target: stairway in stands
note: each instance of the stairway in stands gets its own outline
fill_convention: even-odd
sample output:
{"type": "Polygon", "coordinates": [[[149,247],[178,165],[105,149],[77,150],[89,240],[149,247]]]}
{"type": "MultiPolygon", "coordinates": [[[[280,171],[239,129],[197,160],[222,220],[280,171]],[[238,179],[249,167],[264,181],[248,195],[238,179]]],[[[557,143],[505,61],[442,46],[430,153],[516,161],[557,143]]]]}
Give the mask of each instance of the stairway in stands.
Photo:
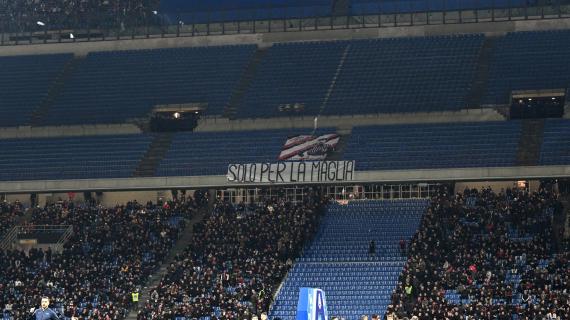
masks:
{"type": "Polygon", "coordinates": [[[477,69],[475,78],[472,84],[471,89],[466,99],[468,109],[469,108],[477,108],[481,107],[481,102],[482,98],[486,92],[488,83],[488,79],[490,62],[493,50],[494,50],[497,37],[491,37],[487,36],[485,39],[480,51],[477,64],[477,69]]]}
{"type": "Polygon", "coordinates": [[[63,91],[66,83],[71,77],[80,64],[84,57],[75,57],[69,61],[68,61],[60,73],[53,82],[50,87],[46,96],[40,104],[32,114],[32,117],[30,121],[30,126],[41,126],[44,118],[50,111],[51,108],[54,104],[57,99],[63,91]]]}
{"type": "MultiPolygon", "coordinates": [[[[210,209],[206,206],[199,209],[197,214],[190,219],[185,219],[185,230],[183,230],[180,237],[165,259],[161,264],[156,272],[150,276],[145,286],[140,292],[139,305],[139,309],[143,307],[145,303],[149,300],[153,288],[157,286],[168,271],[168,266],[175,261],[176,256],[183,253],[186,248],[191,244],[193,237],[193,233],[194,225],[199,222],[202,221],[205,215],[210,209]]],[[[137,311],[133,309],[126,318],[126,320],[137,320],[137,311]]]]}
{"type": "Polygon", "coordinates": [[[295,319],[299,288],[304,287],[320,288],[324,290],[327,298],[329,315],[343,317],[347,319],[356,319],[362,315],[383,314],[391,298],[391,294],[395,287],[402,269],[407,259],[400,251],[399,242],[404,239],[409,242],[419,226],[421,218],[429,202],[422,199],[405,199],[407,200],[353,201],[347,205],[331,204],[328,209],[320,228],[312,243],[306,247],[302,257],[298,259],[284,281],[270,310],[270,318],[279,317],[286,320],[295,319]],[[375,240],[377,250],[374,256],[368,255],[369,241],[375,240]]]}
{"type": "Polygon", "coordinates": [[[347,57],[351,47],[351,44],[348,44],[343,51],[339,64],[338,64],[329,87],[321,104],[319,112],[319,115],[323,114],[323,112],[327,105],[336,86],[337,81],[347,59],[347,57]]]}
{"type": "Polygon", "coordinates": [[[173,137],[173,133],[156,133],[153,140],[150,145],[147,151],[142,158],[134,172],[133,177],[150,177],[154,176],[157,169],[161,161],[165,156],[171,146],[173,137]]]}
{"type": "Polygon", "coordinates": [[[242,101],[245,94],[249,88],[251,84],[256,73],[257,69],[261,62],[263,58],[267,53],[267,48],[258,48],[249,63],[246,67],[242,76],[233,91],[229,101],[224,111],[223,117],[232,119],[234,118],[238,108],[242,101]]]}
{"type": "Polygon", "coordinates": [[[522,166],[535,166],[539,164],[541,150],[543,141],[544,129],[544,119],[531,119],[522,121],[522,130],[518,146],[517,157],[517,165],[522,166]]]}

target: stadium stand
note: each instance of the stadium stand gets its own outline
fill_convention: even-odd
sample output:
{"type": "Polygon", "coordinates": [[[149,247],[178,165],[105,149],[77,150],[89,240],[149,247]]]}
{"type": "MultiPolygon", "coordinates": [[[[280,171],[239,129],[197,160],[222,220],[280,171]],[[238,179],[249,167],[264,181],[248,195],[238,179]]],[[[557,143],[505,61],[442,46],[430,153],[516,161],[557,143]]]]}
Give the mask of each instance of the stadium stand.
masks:
{"type": "Polygon", "coordinates": [[[0,57],[0,95],[0,126],[5,127],[25,125],[29,125],[32,114],[46,96],[53,82],[62,71],[66,63],[72,59],[72,54],[52,54],[50,55],[26,56],[0,57]]]}
{"type": "Polygon", "coordinates": [[[255,51],[255,46],[251,45],[242,46],[229,46],[119,51],[89,53],[86,59],[80,63],[77,71],[70,79],[62,95],[51,109],[45,120],[46,125],[106,123],[122,123],[130,118],[145,117],[157,104],[207,103],[206,115],[221,115],[225,106],[229,100],[232,89],[237,83],[248,61],[255,51]],[[217,72],[210,72],[214,67],[217,72]]]}
{"type": "Polygon", "coordinates": [[[0,161],[0,180],[47,180],[130,177],[133,173],[136,167],[151,141],[151,135],[122,135],[29,139],[16,139],[0,140],[0,149],[5,151],[0,161]]]}
{"type": "Polygon", "coordinates": [[[270,317],[278,317],[284,319],[295,319],[295,308],[300,287],[313,287],[323,289],[327,295],[329,314],[354,319],[362,315],[382,314],[390,301],[390,295],[396,284],[399,275],[406,259],[400,245],[401,240],[407,242],[416,231],[428,203],[426,200],[409,200],[398,201],[366,201],[352,202],[345,206],[333,204],[329,206],[314,241],[306,247],[302,256],[295,264],[289,273],[272,307],[270,317]],[[369,250],[369,241],[375,241],[375,250],[372,254],[369,250]]]}
{"type": "Polygon", "coordinates": [[[124,30],[134,27],[176,25],[180,20],[189,25],[212,22],[222,22],[262,20],[275,19],[275,20],[354,15],[402,14],[422,12],[436,12],[460,10],[485,10],[511,8],[524,8],[536,6],[553,6],[567,3],[566,0],[548,1],[506,0],[473,0],[469,1],[435,0],[406,0],[402,1],[390,0],[383,1],[363,0],[341,1],[339,5],[333,0],[313,0],[309,2],[297,0],[277,0],[267,1],[251,0],[231,1],[227,0],[207,1],[160,0],[110,1],[89,0],[78,2],[61,0],[41,1],[15,1],[1,0],[0,5],[0,18],[3,22],[3,29],[11,32],[40,31],[45,27],[36,25],[36,21],[43,21],[47,27],[53,30],[62,29],[99,29],[104,30],[115,29],[124,30]]]}
{"type": "Polygon", "coordinates": [[[465,100],[473,80],[478,55],[484,39],[483,35],[462,35],[462,36],[407,38],[280,44],[269,49],[245,97],[237,117],[242,118],[308,115],[324,114],[329,115],[365,114],[405,112],[458,110],[466,107],[465,100]],[[279,112],[279,107],[288,104],[293,105],[298,103],[303,106],[301,111],[279,112]]]}
{"type": "Polygon", "coordinates": [[[495,122],[399,125],[354,127],[344,155],[344,159],[358,159],[356,166],[357,170],[382,170],[424,168],[498,167],[515,165],[521,127],[520,121],[511,121],[507,122],[495,122]]]}
{"type": "Polygon", "coordinates": [[[152,12],[158,9],[160,0],[145,0],[123,1],[116,0],[108,1],[91,0],[81,1],[54,0],[46,1],[17,1],[1,0],[0,5],[0,19],[2,23],[3,31],[15,32],[38,31],[48,28],[52,30],[81,28],[102,29],[137,26],[156,22],[153,18],[152,12]],[[37,21],[43,22],[44,26],[38,26],[37,21]]]}
{"type": "Polygon", "coordinates": [[[444,319],[447,315],[453,318],[538,319],[567,319],[570,315],[568,302],[569,270],[569,253],[567,243],[554,243],[552,231],[552,215],[562,208],[557,196],[542,189],[535,193],[508,189],[498,195],[489,189],[467,190],[462,194],[443,194],[434,198],[409,248],[409,259],[393,297],[393,302],[387,314],[395,315],[399,318],[408,317],[444,319]]]}
{"type": "Polygon", "coordinates": [[[323,203],[322,198],[306,189],[307,197],[305,202],[295,205],[280,199],[267,200],[262,206],[240,204],[236,206],[219,201],[212,212],[195,228],[194,241],[170,266],[167,274],[153,291],[150,298],[138,315],[138,320],[163,319],[173,319],[177,320],[226,318],[231,319],[249,319],[254,315],[268,310],[273,294],[306,240],[310,239],[316,230],[323,203]]]}
{"type": "Polygon", "coordinates": [[[556,119],[550,119],[545,121],[544,135],[543,139],[542,148],[540,154],[540,165],[566,165],[570,164],[570,120],[556,119]]]}
{"type": "MultiPolygon", "coordinates": [[[[235,111],[236,118],[259,118],[324,115],[344,115],[413,112],[455,111],[467,108],[467,101],[476,77],[478,59],[485,37],[479,34],[468,35],[318,42],[278,43],[267,49],[254,70],[250,84],[243,88],[243,99],[238,99],[235,111]]],[[[228,116],[225,111],[232,97],[258,50],[255,45],[230,46],[121,51],[91,53],[79,62],[53,103],[41,118],[39,125],[69,125],[103,123],[123,123],[129,119],[144,117],[158,104],[198,103],[207,105],[204,116],[228,116]],[[209,72],[215,65],[217,72],[209,72]]],[[[482,104],[508,104],[511,90],[558,89],[568,88],[570,80],[564,59],[568,50],[565,45],[553,46],[554,40],[570,37],[570,31],[512,32],[496,40],[489,69],[489,81],[482,104]],[[538,53],[546,58],[532,61],[538,53]],[[532,69],[515,67],[528,64],[532,69]]],[[[72,58],[68,55],[41,55],[34,57],[1,58],[12,72],[4,73],[3,90],[9,99],[0,102],[0,110],[12,115],[1,120],[6,126],[29,123],[32,113],[38,106],[66,62],[72,58]],[[32,77],[30,73],[39,64],[48,66],[32,77]],[[27,79],[24,83],[13,79],[27,79]]]]}
{"type": "Polygon", "coordinates": [[[19,201],[15,201],[14,203],[10,203],[6,201],[2,201],[0,204],[0,241],[4,238],[6,232],[10,230],[16,223],[17,218],[23,216],[24,212],[24,209],[22,205],[19,201]]]}
{"type": "Polygon", "coordinates": [[[570,85],[570,66],[566,63],[570,50],[570,30],[552,30],[550,31],[511,32],[497,40],[490,67],[487,94],[483,97],[484,104],[509,104],[511,91],[516,90],[561,89],[567,89],[570,85]]]}
{"type": "Polygon", "coordinates": [[[424,12],[437,11],[470,10],[498,8],[519,7],[524,7],[530,5],[537,5],[533,1],[519,0],[512,0],[508,1],[494,0],[462,1],[454,0],[450,1],[432,0],[428,1],[424,0],[382,1],[360,0],[351,0],[351,14],[358,15],[376,14],[380,13],[384,14],[424,12]]]}
{"type": "Polygon", "coordinates": [[[0,252],[0,256],[3,266],[0,270],[0,304],[3,308],[3,320],[25,319],[30,315],[29,310],[36,305],[43,295],[51,298],[53,308],[68,320],[73,316],[83,319],[123,319],[131,306],[130,299],[131,292],[140,289],[150,274],[154,272],[184,228],[182,217],[187,216],[195,205],[193,199],[189,198],[186,202],[170,203],[161,206],[150,203],[144,205],[133,202],[111,208],[88,203],[77,205],[66,202],[60,202],[40,208],[33,209],[31,224],[50,223],[72,225],[74,230],[73,235],[65,245],[62,253],[49,250],[32,249],[28,252],[7,250],[0,252]]]}
{"type": "Polygon", "coordinates": [[[259,0],[233,1],[229,0],[201,1],[161,0],[160,11],[165,13],[170,21],[182,21],[186,23],[201,23],[227,21],[240,21],[266,19],[301,18],[320,16],[331,16],[331,0],[314,0],[310,2],[299,0],[279,0],[263,1],[259,0]]]}
{"type": "MultiPolygon", "coordinates": [[[[209,175],[218,175],[227,174],[228,163],[248,163],[271,162],[277,160],[281,150],[289,135],[301,133],[290,129],[277,129],[273,130],[245,131],[209,132],[179,133],[175,135],[171,147],[157,169],[156,176],[186,176],[209,175]]],[[[333,128],[320,128],[315,134],[335,132],[333,128]]]]}
{"type": "MultiPolygon", "coordinates": [[[[570,319],[570,246],[563,233],[570,234],[570,218],[562,214],[564,199],[542,188],[535,192],[506,189],[497,194],[489,189],[441,193],[429,200],[408,197],[433,194],[434,182],[412,170],[439,169],[436,175],[454,180],[466,171],[451,168],[497,168],[480,171],[492,179],[513,179],[496,185],[536,186],[529,176],[568,171],[566,167],[526,167],[570,165],[570,120],[537,118],[555,113],[529,113],[529,121],[487,121],[515,117],[516,103],[506,115],[512,90],[556,89],[557,98],[541,97],[563,110],[561,88],[570,96],[570,30],[509,32],[515,30],[567,27],[570,1],[498,0],[208,0],[62,0],[0,0],[0,45],[29,44],[10,48],[3,54],[70,51],[79,53],[0,57],[0,133],[23,138],[0,137],[0,320],[26,320],[43,295],[51,297],[53,308],[66,320],[183,320],[254,319],[264,313],[274,320],[293,320],[301,287],[322,288],[326,292],[330,317],[353,320],[363,315],[386,314],[385,319],[511,320],[570,319]],[[312,129],[255,129],[311,126],[316,115],[314,125],[334,123],[339,128],[319,128],[316,134],[337,132],[342,138],[330,159],[355,160],[356,180],[307,186],[247,183],[243,185],[222,179],[231,163],[275,162],[288,136],[312,129]],[[167,133],[116,134],[140,128],[141,132],[158,128],[145,122],[155,105],[197,104],[206,108],[190,119],[197,132],[177,132],[173,125],[167,133]],[[93,202],[50,202],[68,185],[76,185],[87,199],[97,185],[97,201],[135,196],[160,198],[161,204],[131,202],[111,207],[93,202]],[[216,200],[199,190],[204,199],[176,200],[178,193],[206,186],[218,192],[216,200]],[[60,250],[25,249],[35,240],[38,248],[66,233],[70,237],[60,250]],[[41,127],[74,125],[65,135],[97,132],[98,136],[50,137],[68,129],[41,127]],[[101,181],[42,181],[38,180],[133,178],[101,181]],[[132,303],[131,292],[141,292],[140,310],[132,303]],[[481,33],[417,37],[408,35],[471,32],[481,33]],[[212,21],[247,21],[242,23],[195,25],[212,21]],[[143,177],[212,176],[216,177],[139,179],[143,177]],[[252,45],[210,46],[214,43],[257,43],[252,45]],[[323,192],[341,198],[330,205],[323,192]],[[407,183],[386,182],[393,174],[407,183]],[[401,170],[384,176],[372,170],[401,170]],[[379,195],[399,200],[365,200],[379,195]],[[186,231],[189,217],[198,222],[186,231]],[[11,200],[19,196],[30,208],[11,200]],[[420,119],[427,113],[442,120],[420,119]],[[109,51],[139,47],[146,50],[109,51]],[[474,25],[445,26],[448,22],[474,25]],[[553,10],[531,10],[534,5],[553,10]],[[183,45],[202,47],[158,48],[183,45]],[[161,203],[171,195],[175,200],[161,203]]],[[[171,121],[173,111],[165,111],[157,119],[171,121]]],[[[556,192],[569,188],[566,180],[556,192]]]]}
{"type": "Polygon", "coordinates": [[[276,44],[267,50],[267,54],[262,61],[239,109],[238,118],[260,118],[318,114],[335,73],[348,44],[344,41],[332,42],[287,43],[276,44]],[[303,104],[303,110],[292,112],[279,112],[279,107],[288,104],[292,105],[296,103],[303,104]]]}
{"type": "Polygon", "coordinates": [[[350,41],[349,49],[323,114],[330,115],[370,114],[404,112],[424,112],[466,109],[466,99],[475,75],[477,58],[485,36],[477,35],[433,37],[402,38],[350,41]]]}

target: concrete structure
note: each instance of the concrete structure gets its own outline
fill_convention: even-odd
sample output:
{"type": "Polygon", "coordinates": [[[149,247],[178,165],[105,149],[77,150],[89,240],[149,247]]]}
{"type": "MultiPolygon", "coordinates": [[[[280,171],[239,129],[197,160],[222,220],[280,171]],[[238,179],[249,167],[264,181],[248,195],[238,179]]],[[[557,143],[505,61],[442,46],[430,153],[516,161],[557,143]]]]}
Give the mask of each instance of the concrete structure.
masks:
{"type": "Polygon", "coordinates": [[[325,30],[321,29],[310,31],[254,33],[248,34],[216,35],[203,35],[191,36],[182,33],[179,38],[174,34],[168,34],[164,37],[135,39],[98,41],[38,44],[26,44],[0,47],[0,56],[27,55],[58,53],[73,53],[79,56],[83,56],[90,52],[103,51],[145,49],[224,45],[243,44],[256,44],[260,46],[268,46],[278,42],[329,40],[340,40],[381,38],[442,35],[468,33],[485,33],[491,35],[503,34],[507,32],[538,30],[570,29],[570,17],[556,19],[491,21],[474,23],[426,25],[379,27],[325,30]]]}
{"type": "MultiPolygon", "coordinates": [[[[155,190],[187,189],[208,188],[231,188],[257,186],[282,186],[293,185],[297,183],[255,184],[230,183],[224,175],[214,176],[162,177],[105,179],[63,180],[25,181],[8,181],[0,182],[0,193],[9,194],[54,193],[89,191],[132,191],[155,190]]],[[[531,167],[472,168],[441,169],[396,170],[382,171],[357,171],[354,181],[343,183],[347,185],[369,183],[407,182],[448,182],[517,180],[547,178],[557,178],[570,177],[570,166],[535,166],[531,167]]],[[[328,184],[337,185],[341,183],[336,182],[328,184]]],[[[327,183],[320,182],[315,184],[323,185],[327,183]]]]}

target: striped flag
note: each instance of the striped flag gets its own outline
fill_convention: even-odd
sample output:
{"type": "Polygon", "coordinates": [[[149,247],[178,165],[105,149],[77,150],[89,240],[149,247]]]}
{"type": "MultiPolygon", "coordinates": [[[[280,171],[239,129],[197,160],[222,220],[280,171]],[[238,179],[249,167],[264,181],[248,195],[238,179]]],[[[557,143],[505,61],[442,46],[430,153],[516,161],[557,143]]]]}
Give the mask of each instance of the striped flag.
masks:
{"type": "Polygon", "coordinates": [[[285,160],[324,160],[330,151],[334,150],[340,139],[339,134],[326,134],[321,136],[305,135],[299,135],[288,138],[283,147],[278,159],[282,161],[285,160]]]}

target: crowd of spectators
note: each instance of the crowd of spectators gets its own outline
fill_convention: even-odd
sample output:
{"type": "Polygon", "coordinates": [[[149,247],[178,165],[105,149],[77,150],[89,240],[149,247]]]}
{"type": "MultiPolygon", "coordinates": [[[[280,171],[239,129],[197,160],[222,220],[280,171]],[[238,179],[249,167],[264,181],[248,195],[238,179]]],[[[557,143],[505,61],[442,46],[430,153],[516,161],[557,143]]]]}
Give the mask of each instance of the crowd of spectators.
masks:
{"type": "Polygon", "coordinates": [[[255,317],[263,317],[268,310],[275,291],[305,243],[315,232],[326,201],[313,190],[308,190],[303,203],[293,204],[282,199],[272,199],[258,205],[240,203],[235,205],[222,201],[217,202],[213,211],[208,214],[203,221],[195,225],[192,244],[183,253],[177,256],[158,286],[152,289],[150,297],[138,314],[138,320],[187,318],[192,319],[207,317],[214,319],[251,319],[255,317]]]}
{"type": "Polygon", "coordinates": [[[0,0],[0,23],[5,30],[13,32],[36,31],[46,27],[52,30],[63,29],[110,29],[123,28],[131,26],[145,26],[156,18],[155,13],[159,6],[159,0],[16,0],[0,0]],[[38,21],[43,22],[45,26],[37,26],[38,21]]]}
{"type": "Polygon", "coordinates": [[[488,189],[478,190],[465,190],[463,194],[442,194],[435,197],[409,247],[409,258],[387,312],[386,319],[477,319],[496,319],[500,320],[523,319],[570,319],[570,249],[567,242],[556,243],[552,230],[552,217],[557,210],[561,210],[561,205],[555,194],[544,189],[532,193],[521,190],[507,190],[498,194],[488,189]]]}
{"type": "Polygon", "coordinates": [[[91,319],[123,319],[128,313],[131,306],[131,294],[139,290],[164,259],[184,228],[184,221],[181,217],[192,215],[199,205],[189,196],[187,199],[156,204],[150,203],[140,204],[135,201],[109,208],[90,202],[78,205],[64,201],[42,207],[34,208],[32,214],[32,224],[70,225],[73,229],[73,233],[60,252],[37,249],[32,249],[27,252],[14,250],[0,251],[0,260],[2,264],[0,271],[0,307],[3,308],[4,319],[27,319],[30,315],[30,309],[37,307],[41,297],[46,296],[51,299],[53,308],[67,318],[75,317],[80,320],[91,319]]]}
{"type": "Polygon", "coordinates": [[[18,201],[11,203],[5,200],[0,203],[0,241],[4,237],[5,233],[9,231],[13,227],[15,223],[18,218],[24,215],[25,210],[21,203],[18,201]]]}

